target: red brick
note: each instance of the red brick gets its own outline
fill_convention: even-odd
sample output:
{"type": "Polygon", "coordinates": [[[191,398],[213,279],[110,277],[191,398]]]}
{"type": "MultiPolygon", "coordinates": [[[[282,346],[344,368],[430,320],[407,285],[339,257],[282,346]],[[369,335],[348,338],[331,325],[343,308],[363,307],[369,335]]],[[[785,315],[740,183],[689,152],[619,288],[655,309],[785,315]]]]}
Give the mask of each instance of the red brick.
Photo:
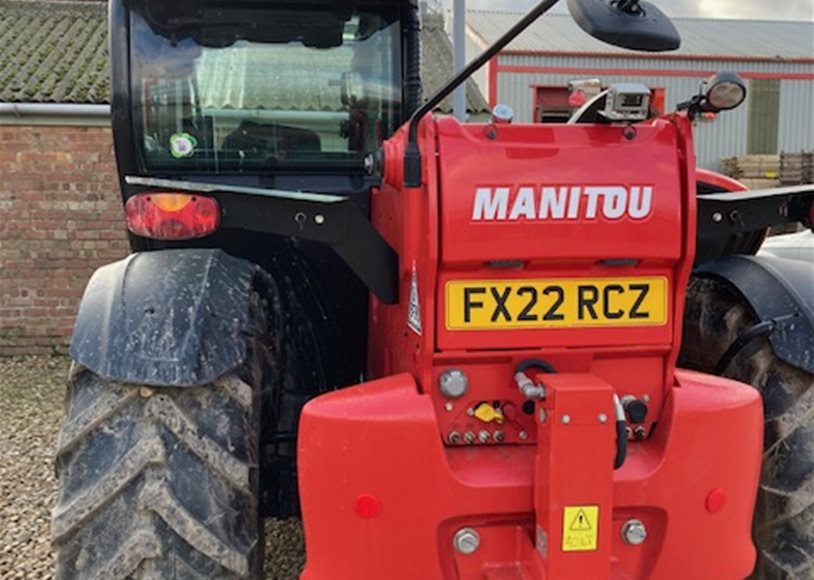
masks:
{"type": "Polygon", "coordinates": [[[0,355],[65,353],[75,313],[88,278],[98,266],[120,259],[129,252],[109,129],[81,127],[16,127],[0,127],[0,226],[0,355]]]}

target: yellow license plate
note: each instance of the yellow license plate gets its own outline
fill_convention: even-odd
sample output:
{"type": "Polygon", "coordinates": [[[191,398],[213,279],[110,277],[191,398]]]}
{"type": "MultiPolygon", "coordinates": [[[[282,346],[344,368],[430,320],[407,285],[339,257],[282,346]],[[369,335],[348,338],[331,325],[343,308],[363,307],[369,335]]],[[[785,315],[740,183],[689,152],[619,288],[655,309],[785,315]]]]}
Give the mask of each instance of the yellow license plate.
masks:
{"type": "Polygon", "coordinates": [[[668,284],[665,277],[638,277],[617,279],[599,278],[562,279],[449,281],[446,285],[446,329],[451,330],[486,330],[526,328],[608,327],[623,326],[653,326],[667,324],[668,284]]]}

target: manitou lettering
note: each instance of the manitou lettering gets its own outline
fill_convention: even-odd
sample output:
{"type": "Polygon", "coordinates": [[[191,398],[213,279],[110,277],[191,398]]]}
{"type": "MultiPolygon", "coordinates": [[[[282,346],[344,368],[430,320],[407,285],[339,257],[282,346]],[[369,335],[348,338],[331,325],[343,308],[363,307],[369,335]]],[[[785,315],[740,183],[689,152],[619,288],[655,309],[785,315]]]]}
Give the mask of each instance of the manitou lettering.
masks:
{"type": "Polygon", "coordinates": [[[526,185],[513,191],[511,187],[477,188],[475,193],[472,215],[472,221],[517,221],[521,219],[528,221],[559,220],[594,220],[600,218],[615,220],[627,217],[633,220],[643,220],[651,214],[652,206],[653,186],[633,186],[629,187],[615,186],[545,186],[538,189],[526,185]]]}

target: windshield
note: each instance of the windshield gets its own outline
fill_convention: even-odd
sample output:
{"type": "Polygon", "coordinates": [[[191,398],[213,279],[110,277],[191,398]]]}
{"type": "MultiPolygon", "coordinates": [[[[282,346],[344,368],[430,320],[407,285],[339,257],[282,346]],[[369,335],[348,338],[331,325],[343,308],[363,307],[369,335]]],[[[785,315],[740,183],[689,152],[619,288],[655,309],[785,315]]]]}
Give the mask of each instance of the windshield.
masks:
{"type": "MultiPolygon", "coordinates": [[[[396,18],[360,11],[339,22],[336,36],[320,44],[307,37],[288,39],[278,29],[260,38],[257,24],[241,23],[246,35],[232,23],[227,43],[218,34],[218,24],[196,25],[196,34],[170,40],[170,33],[156,33],[138,13],[131,13],[131,70],[135,126],[143,169],[149,172],[262,173],[289,168],[336,168],[361,170],[365,153],[375,151],[401,122],[400,28],[396,18]],[[218,37],[217,43],[205,40],[218,37]]],[[[304,24],[320,16],[304,11],[300,14],[287,12],[285,24],[278,25],[291,31],[292,17],[304,24]]]]}

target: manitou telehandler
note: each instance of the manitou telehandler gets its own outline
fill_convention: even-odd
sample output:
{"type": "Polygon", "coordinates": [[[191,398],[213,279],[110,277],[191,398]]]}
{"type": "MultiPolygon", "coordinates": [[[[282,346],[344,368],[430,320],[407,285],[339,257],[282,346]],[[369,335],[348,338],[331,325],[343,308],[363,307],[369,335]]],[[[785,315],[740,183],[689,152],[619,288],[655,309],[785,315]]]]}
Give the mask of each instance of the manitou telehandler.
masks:
{"type": "MultiPolygon", "coordinates": [[[[653,114],[648,89],[638,84],[614,84],[581,107],[569,124],[514,125],[505,106],[483,125],[431,115],[443,98],[558,1],[544,0],[502,38],[426,102],[420,97],[418,5],[412,0],[113,0],[110,5],[114,140],[133,255],[99,270],[90,280],[75,323],[67,419],[58,440],[59,495],[52,522],[58,578],[259,578],[263,560],[262,517],[302,514],[307,550],[303,580],[711,579],[813,577],[814,564],[814,264],[755,255],[770,225],[797,222],[811,228],[813,190],[806,187],[750,192],[727,178],[696,169],[692,136],[694,118],[740,106],[747,90],[737,75],[720,73],[668,115],[653,114]]],[[[644,52],[676,49],[681,41],[669,20],[652,4],[631,0],[568,0],[571,14],[587,33],[612,44],[644,52]]]]}

